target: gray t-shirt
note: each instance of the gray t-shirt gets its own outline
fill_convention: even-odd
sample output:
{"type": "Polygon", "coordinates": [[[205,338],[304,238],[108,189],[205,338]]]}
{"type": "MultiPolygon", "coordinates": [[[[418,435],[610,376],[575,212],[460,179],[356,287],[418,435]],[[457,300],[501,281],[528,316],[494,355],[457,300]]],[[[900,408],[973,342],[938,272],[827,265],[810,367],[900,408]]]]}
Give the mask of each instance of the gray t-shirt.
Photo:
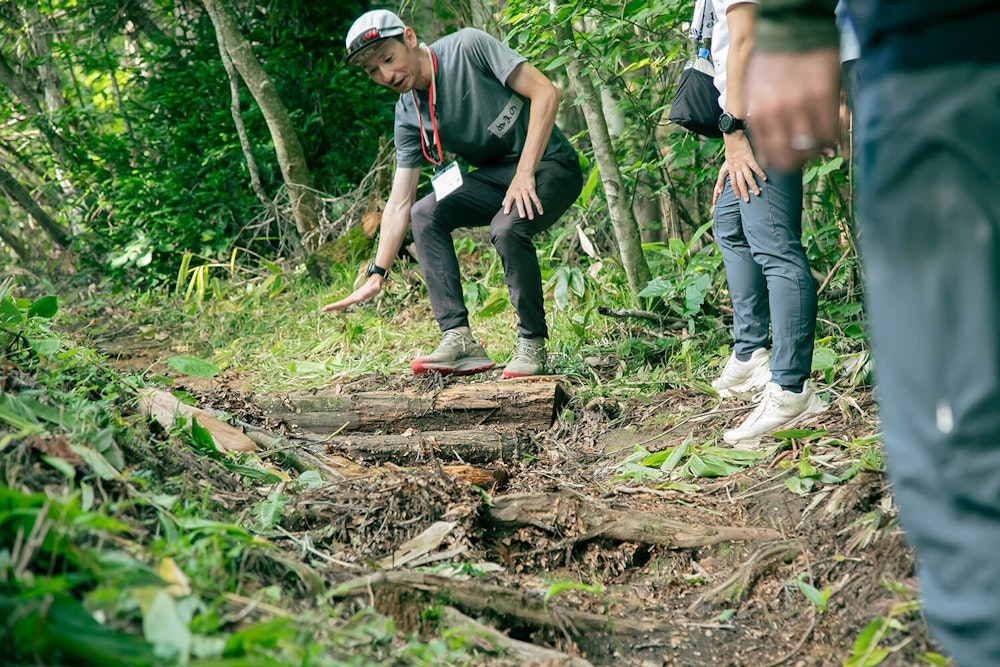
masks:
{"type": "MultiPolygon", "coordinates": [[[[466,28],[442,38],[430,45],[437,61],[435,112],[442,148],[459,156],[476,167],[518,162],[527,136],[530,102],[504,85],[512,72],[525,58],[486,33],[472,28],[466,28]]],[[[419,167],[426,162],[421,149],[419,119],[412,93],[402,94],[396,105],[394,137],[397,154],[397,167],[419,167]]],[[[554,160],[572,167],[579,163],[575,151],[558,128],[554,128],[542,159],[554,160]]],[[[436,160],[438,156],[433,140],[427,91],[417,91],[426,139],[427,153],[436,160]]]]}

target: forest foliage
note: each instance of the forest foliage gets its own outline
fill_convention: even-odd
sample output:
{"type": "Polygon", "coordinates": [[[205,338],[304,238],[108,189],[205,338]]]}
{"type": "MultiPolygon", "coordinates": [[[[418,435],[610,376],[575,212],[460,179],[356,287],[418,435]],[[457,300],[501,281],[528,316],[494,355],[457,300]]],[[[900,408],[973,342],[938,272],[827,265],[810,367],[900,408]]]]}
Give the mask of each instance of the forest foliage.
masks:
{"type": "MultiPolygon", "coordinates": [[[[392,95],[342,63],[343,36],[354,17],[374,5],[364,2],[200,2],[196,0],[113,0],[82,3],[69,0],[0,3],[0,84],[0,175],[5,213],[0,229],[0,263],[29,269],[50,262],[88,270],[117,287],[150,288],[167,283],[191,256],[228,263],[237,248],[236,262],[302,261],[306,249],[358,225],[365,209],[376,211],[385,192],[358,191],[391,131],[392,95]],[[318,205],[318,229],[305,238],[289,205],[289,185],[275,148],[281,144],[249,83],[226,69],[226,54],[208,8],[216,6],[232,18],[291,122],[318,205]],[[371,194],[361,209],[344,201],[371,194]]],[[[584,63],[591,88],[599,94],[623,188],[620,196],[646,244],[640,261],[650,261],[654,279],[674,269],[673,254],[694,238],[693,254],[711,239],[704,228],[721,145],[669,126],[665,119],[676,78],[692,47],[686,36],[689,1],[655,0],[616,3],[585,0],[546,3],[512,0],[499,6],[475,0],[391,3],[427,40],[470,23],[492,31],[528,57],[567,91],[559,120],[589,166],[597,163],[577,91],[567,77],[567,62],[584,63]]],[[[811,176],[805,236],[818,277],[844,293],[855,290],[845,163],[839,158],[811,176]]],[[[568,242],[546,253],[570,266],[586,255],[610,260],[608,276],[622,269],[610,227],[606,193],[594,168],[583,197],[549,238],[568,242]]],[[[699,289],[706,279],[680,276],[683,290],[699,289]]],[[[670,297],[660,280],[645,295],[670,297]]]]}
{"type": "MultiPolygon", "coordinates": [[[[317,313],[332,291],[345,295],[371,257],[371,240],[350,235],[384,204],[395,97],[343,63],[343,36],[358,13],[378,6],[394,9],[427,41],[468,24],[489,31],[523,53],[565,91],[558,122],[580,153],[588,178],[578,202],[537,244],[552,319],[551,359],[558,371],[580,382],[580,400],[613,413],[615,400],[670,386],[704,387],[704,375],[728,354],[730,309],[720,254],[712,241],[710,207],[722,147],[665,122],[677,78],[693,48],[686,35],[692,0],[500,0],[407,0],[379,3],[362,0],[0,0],[0,488],[0,616],[23,661],[74,659],[76,664],[329,665],[480,665],[478,638],[446,633],[432,642],[403,642],[387,617],[337,604],[331,591],[317,593],[314,572],[269,543],[287,497],[278,489],[248,513],[242,505],[281,471],[256,461],[208,458],[196,422],[155,433],[136,413],[135,392],[166,377],[118,372],[94,345],[125,332],[150,345],[168,340],[189,375],[196,356],[210,369],[237,370],[256,389],[320,387],[334,379],[402,368],[435,334],[416,265],[402,257],[379,300],[342,318],[317,313]],[[352,239],[321,279],[308,273],[310,251],[345,236],[352,239]],[[602,318],[607,309],[641,309],[654,332],[602,318]],[[594,135],[583,108],[595,103],[606,124],[607,142],[594,135]],[[204,491],[184,476],[196,467],[212,471],[215,487],[204,491]],[[638,256],[623,251],[621,231],[633,228],[641,242],[638,256]]],[[[866,380],[863,314],[851,215],[849,134],[837,154],[806,168],[803,236],[821,298],[814,370],[851,388],[866,380]]],[[[491,350],[509,351],[514,337],[502,271],[487,241],[457,237],[466,303],[491,350]]],[[[310,483],[304,475],[274,487],[291,494],[310,483]]]]}

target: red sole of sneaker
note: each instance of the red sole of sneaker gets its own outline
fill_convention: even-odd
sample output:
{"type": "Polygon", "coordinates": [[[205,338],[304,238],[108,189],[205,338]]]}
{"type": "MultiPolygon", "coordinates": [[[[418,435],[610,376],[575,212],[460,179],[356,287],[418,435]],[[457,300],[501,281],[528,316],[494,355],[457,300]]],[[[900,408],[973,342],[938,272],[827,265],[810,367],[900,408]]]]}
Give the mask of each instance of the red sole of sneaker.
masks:
{"type": "Polygon", "coordinates": [[[490,364],[482,366],[457,370],[445,367],[424,365],[428,359],[416,359],[411,362],[411,369],[414,374],[422,374],[435,371],[443,375],[449,375],[464,376],[478,373],[493,369],[496,364],[490,364]]]}
{"type": "Polygon", "coordinates": [[[533,377],[533,374],[508,372],[505,370],[502,375],[502,379],[514,379],[528,377],[533,377]]]}

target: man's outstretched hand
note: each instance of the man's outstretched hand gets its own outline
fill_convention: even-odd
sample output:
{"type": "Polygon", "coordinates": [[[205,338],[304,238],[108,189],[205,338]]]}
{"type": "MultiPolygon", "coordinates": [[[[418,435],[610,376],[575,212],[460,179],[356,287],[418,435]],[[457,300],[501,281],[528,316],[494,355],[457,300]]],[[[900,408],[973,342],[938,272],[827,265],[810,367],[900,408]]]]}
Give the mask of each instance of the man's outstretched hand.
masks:
{"type": "Polygon", "coordinates": [[[364,301],[375,296],[381,291],[382,283],[382,277],[377,275],[371,275],[364,284],[348,296],[340,300],[322,307],[320,312],[330,312],[336,310],[342,310],[348,307],[364,301]]]}

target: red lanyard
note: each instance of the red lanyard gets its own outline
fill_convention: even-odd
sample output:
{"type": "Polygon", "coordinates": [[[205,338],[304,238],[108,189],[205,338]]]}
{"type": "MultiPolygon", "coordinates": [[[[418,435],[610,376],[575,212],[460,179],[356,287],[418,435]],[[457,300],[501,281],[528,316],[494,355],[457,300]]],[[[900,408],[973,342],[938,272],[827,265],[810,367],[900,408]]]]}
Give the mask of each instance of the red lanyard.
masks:
{"type": "Polygon", "coordinates": [[[417,111],[420,131],[421,148],[424,156],[427,160],[436,166],[441,166],[443,163],[443,153],[439,136],[434,110],[434,106],[436,94],[436,70],[437,68],[436,57],[429,47],[425,47],[428,53],[431,66],[431,81],[428,93],[429,105],[429,111],[433,132],[433,136],[439,159],[435,161],[429,154],[426,145],[425,133],[422,121],[422,115],[420,112],[419,100],[415,90],[411,91],[417,111]]]}

